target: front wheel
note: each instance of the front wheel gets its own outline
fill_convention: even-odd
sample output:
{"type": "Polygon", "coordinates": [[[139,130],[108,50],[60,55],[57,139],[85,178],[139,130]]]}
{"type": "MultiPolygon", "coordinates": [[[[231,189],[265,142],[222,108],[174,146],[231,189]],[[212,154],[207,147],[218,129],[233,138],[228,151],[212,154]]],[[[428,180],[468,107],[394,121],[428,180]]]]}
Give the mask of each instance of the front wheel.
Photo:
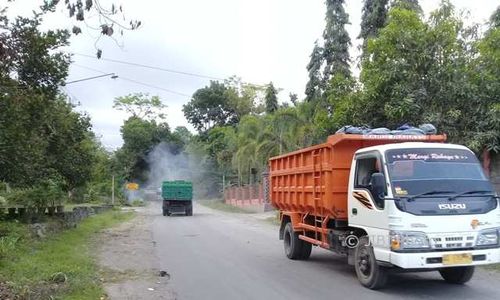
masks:
{"type": "Polygon", "coordinates": [[[168,210],[167,209],[163,209],[163,216],[169,216],[170,214],[168,210]]]}
{"type": "Polygon", "coordinates": [[[373,249],[367,236],[362,236],[359,240],[358,244],[354,252],[355,268],[356,273],[359,281],[362,285],[370,289],[376,290],[384,287],[387,281],[387,270],[377,264],[373,249]]]}
{"type": "Polygon", "coordinates": [[[473,266],[466,266],[464,267],[456,267],[446,268],[439,270],[439,272],[444,280],[449,283],[456,284],[463,284],[469,281],[473,276],[475,269],[473,266]]]}

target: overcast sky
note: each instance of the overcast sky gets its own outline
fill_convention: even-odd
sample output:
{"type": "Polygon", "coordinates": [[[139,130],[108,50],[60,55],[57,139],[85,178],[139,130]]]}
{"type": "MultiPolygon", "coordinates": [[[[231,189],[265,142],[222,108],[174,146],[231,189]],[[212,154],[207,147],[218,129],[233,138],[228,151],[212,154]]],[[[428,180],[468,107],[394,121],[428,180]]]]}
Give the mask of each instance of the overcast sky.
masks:
{"type": "MultiPolygon", "coordinates": [[[[280,101],[286,101],[290,92],[297,93],[302,97],[307,78],[306,65],[315,40],[320,39],[324,28],[325,3],[321,0],[161,0],[123,0],[123,9],[127,17],[141,20],[143,24],[139,30],[125,33],[120,48],[114,41],[104,38],[99,40],[96,45],[103,50],[103,58],[119,60],[219,78],[237,75],[247,82],[262,84],[272,81],[282,90],[279,95],[280,101]]],[[[189,95],[208,84],[209,79],[177,74],[94,59],[97,32],[82,27],[83,34],[71,39],[71,45],[67,51],[75,53],[67,82],[113,72],[118,75],[118,79],[102,78],[69,84],[62,89],[71,97],[73,102],[79,104],[78,109],[89,113],[96,133],[100,136],[104,145],[109,148],[118,148],[122,144],[119,129],[127,115],[112,109],[113,98],[135,92],[144,92],[159,96],[167,106],[167,120],[171,128],[182,125],[192,129],[187,123],[181,111],[182,105],[189,101],[189,95]],[[92,57],[77,55],[84,54],[92,57]]],[[[458,9],[470,10],[470,22],[484,23],[499,4],[499,0],[451,0],[458,9]]],[[[358,56],[357,49],[362,0],[348,0],[346,7],[351,23],[348,30],[353,43],[350,55],[354,58],[358,56]]],[[[27,14],[41,0],[18,0],[10,5],[10,15],[27,14]]],[[[47,18],[45,26],[53,28],[62,24],[66,26],[72,23],[64,15],[68,13],[62,8],[47,18]]],[[[426,14],[438,6],[438,0],[419,0],[426,14]]],[[[101,0],[101,5],[110,4],[112,0],[101,0]]],[[[0,0],[0,8],[6,4],[6,0],[0,0]]]]}

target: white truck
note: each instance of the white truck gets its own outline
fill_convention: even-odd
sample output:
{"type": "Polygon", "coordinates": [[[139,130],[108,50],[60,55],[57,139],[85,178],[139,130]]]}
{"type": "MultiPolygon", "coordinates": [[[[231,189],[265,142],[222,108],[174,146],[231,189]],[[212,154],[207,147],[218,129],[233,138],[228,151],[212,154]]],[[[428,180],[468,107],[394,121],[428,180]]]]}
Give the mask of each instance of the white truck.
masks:
{"type": "Polygon", "coordinates": [[[269,185],[271,201],[280,211],[281,220],[280,237],[284,242],[285,254],[292,259],[308,259],[312,244],[348,256],[348,262],[354,265],[357,276],[362,285],[372,289],[383,288],[389,271],[438,271],[447,282],[461,284],[470,281],[476,265],[500,263],[500,217],[499,200],[474,153],[464,146],[440,143],[440,136],[372,136],[339,134],[329,137],[326,143],[270,159],[269,185]],[[424,142],[403,142],[408,140],[424,142]]]}

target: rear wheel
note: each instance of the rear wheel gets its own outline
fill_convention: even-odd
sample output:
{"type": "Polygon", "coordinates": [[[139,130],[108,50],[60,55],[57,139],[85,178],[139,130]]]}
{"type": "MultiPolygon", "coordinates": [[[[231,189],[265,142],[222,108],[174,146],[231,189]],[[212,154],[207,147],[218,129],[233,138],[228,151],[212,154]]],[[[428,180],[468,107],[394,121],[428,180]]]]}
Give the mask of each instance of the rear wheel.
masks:
{"type": "Polygon", "coordinates": [[[384,268],[378,265],[374,253],[373,248],[370,244],[369,238],[365,236],[360,238],[357,246],[354,253],[355,263],[355,269],[358,279],[362,285],[368,288],[373,290],[383,288],[387,281],[387,270],[384,268]]]}
{"type": "Polygon", "coordinates": [[[463,284],[469,281],[473,276],[475,268],[472,266],[466,266],[464,267],[456,267],[446,268],[439,270],[439,272],[444,280],[449,283],[458,284],[463,284]]]}
{"type": "Polygon", "coordinates": [[[163,210],[162,214],[163,212],[163,216],[167,216],[168,212],[168,210],[164,209],[163,210]]]}
{"type": "Polygon", "coordinates": [[[193,209],[192,205],[191,205],[187,207],[186,210],[186,216],[192,216],[193,214],[193,209]]]}
{"type": "Polygon", "coordinates": [[[285,225],[284,234],[284,248],[286,256],[290,259],[297,260],[305,260],[309,258],[311,253],[312,245],[298,238],[299,234],[293,231],[292,225],[290,222],[285,225]]]}

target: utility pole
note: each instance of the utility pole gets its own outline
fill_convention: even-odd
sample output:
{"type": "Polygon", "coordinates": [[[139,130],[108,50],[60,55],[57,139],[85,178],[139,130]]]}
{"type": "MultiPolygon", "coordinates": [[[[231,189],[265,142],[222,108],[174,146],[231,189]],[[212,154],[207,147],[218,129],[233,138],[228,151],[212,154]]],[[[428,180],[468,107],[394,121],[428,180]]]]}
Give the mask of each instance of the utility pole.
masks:
{"type": "Polygon", "coordinates": [[[115,187],[114,189],[115,181],[115,177],[116,176],[112,175],[112,205],[114,205],[115,201],[115,187]]]}

